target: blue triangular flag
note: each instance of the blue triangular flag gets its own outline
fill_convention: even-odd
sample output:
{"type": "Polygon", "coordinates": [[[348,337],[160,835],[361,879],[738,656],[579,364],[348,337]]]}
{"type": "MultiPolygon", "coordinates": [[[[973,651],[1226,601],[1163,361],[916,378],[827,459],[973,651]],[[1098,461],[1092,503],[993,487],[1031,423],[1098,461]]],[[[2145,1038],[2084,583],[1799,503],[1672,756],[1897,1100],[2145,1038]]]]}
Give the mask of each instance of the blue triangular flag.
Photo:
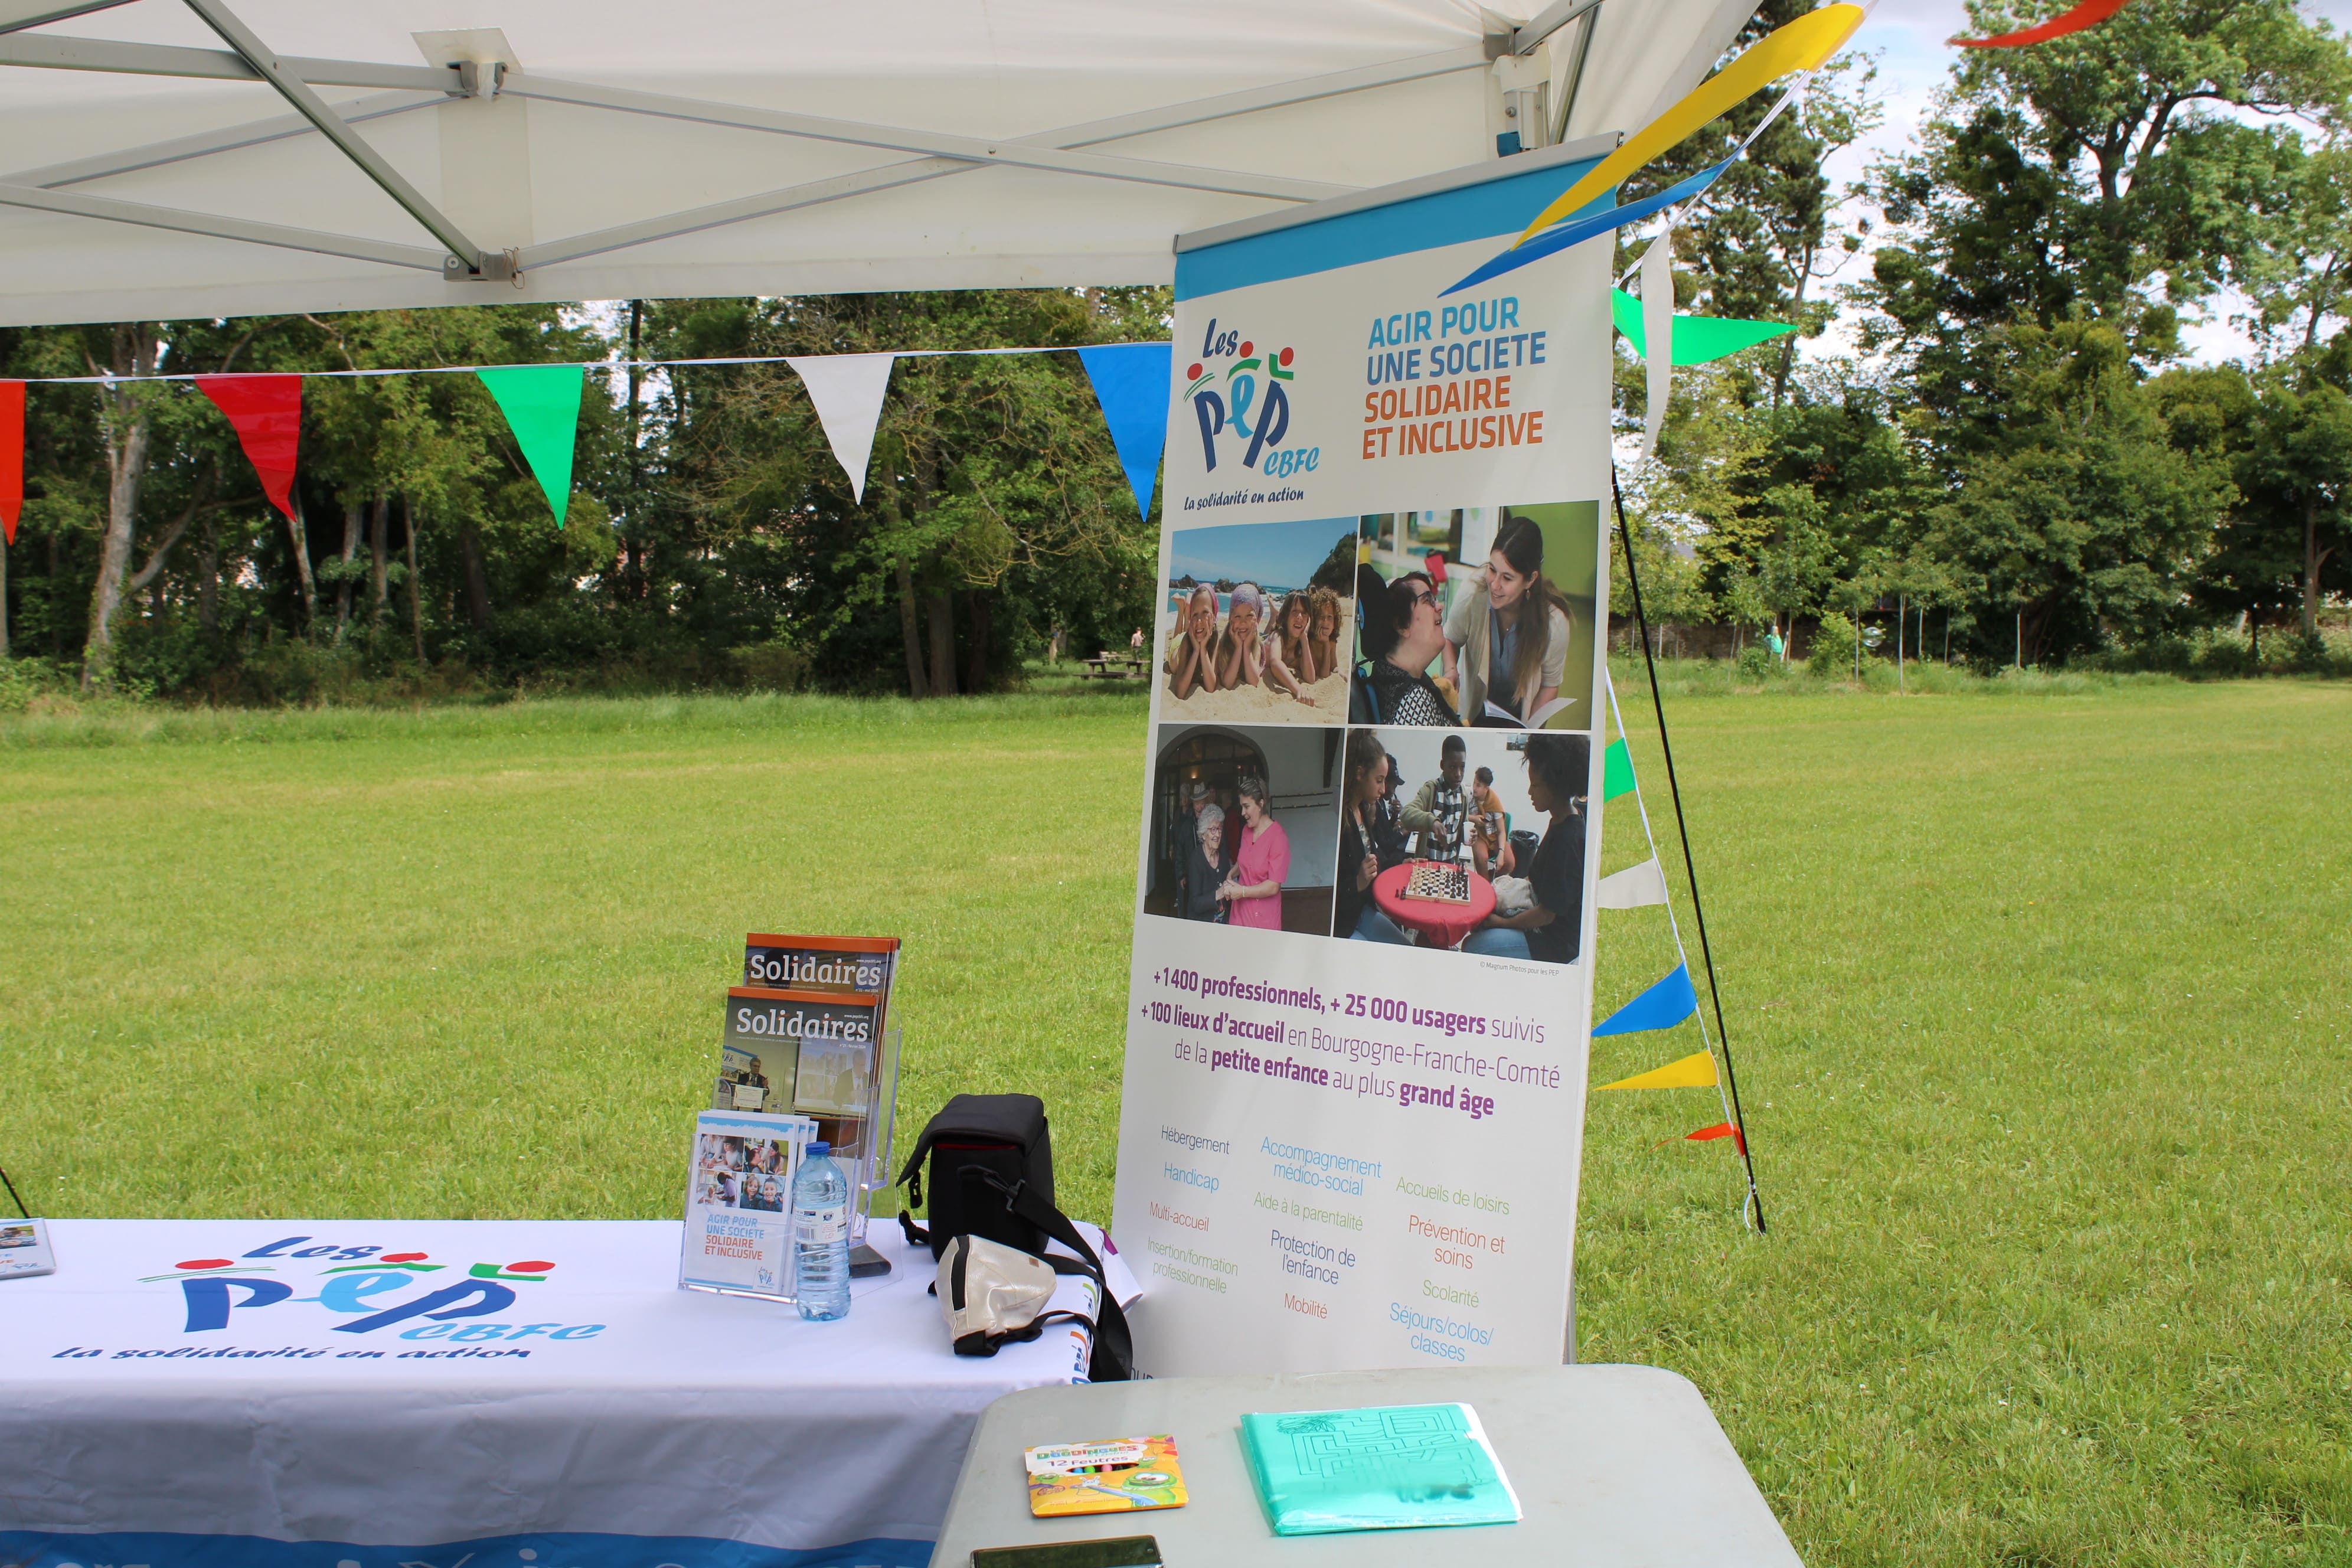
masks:
{"type": "Polygon", "coordinates": [[[1697,998],[1686,965],[1679,964],[1676,969],[1615,1012],[1591,1032],[1594,1037],[1668,1028],[1696,1013],[1697,998]]]}
{"type": "Polygon", "coordinates": [[[1083,347],[1077,350],[1100,405],[1117,452],[1136,499],[1140,517],[1147,521],[1164,445],[1171,389],[1171,345],[1164,342],[1083,347]]]}
{"type": "Polygon", "coordinates": [[[1559,226],[1496,255],[1457,283],[1439,293],[1443,298],[1617,228],[1701,194],[1731,165],[1730,158],[1665,190],[1635,202],[1559,226]]]}

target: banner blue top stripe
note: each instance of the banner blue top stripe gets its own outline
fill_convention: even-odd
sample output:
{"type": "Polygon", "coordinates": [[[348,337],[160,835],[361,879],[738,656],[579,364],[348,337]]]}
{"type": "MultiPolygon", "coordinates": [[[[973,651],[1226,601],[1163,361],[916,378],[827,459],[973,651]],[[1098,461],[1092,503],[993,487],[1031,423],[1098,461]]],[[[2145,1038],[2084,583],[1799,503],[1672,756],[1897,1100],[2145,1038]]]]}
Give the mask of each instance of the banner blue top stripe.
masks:
{"type": "MultiPolygon", "coordinates": [[[[1338,268],[1475,239],[1516,237],[1528,219],[1599,163],[1594,159],[1558,164],[1333,216],[1177,255],[1174,296],[1179,300],[1338,268]]],[[[1602,211],[1614,202],[1613,192],[1584,211],[1602,211]]]]}
{"type": "Polygon", "coordinates": [[[1676,969],[1622,1007],[1591,1032],[1595,1037],[1657,1030],[1672,1026],[1697,1012],[1697,998],[1686,964],[1678,964],[1676,969]]]}
{"type": "Polygon", "coordinates": [[[1172,344],[1163,342],[1080,347],[1077,351],[1102,410],[1118,458],[1135,497],[1140,518],[1148,521],[1166,435],[1171,390],[1172,344]]]}

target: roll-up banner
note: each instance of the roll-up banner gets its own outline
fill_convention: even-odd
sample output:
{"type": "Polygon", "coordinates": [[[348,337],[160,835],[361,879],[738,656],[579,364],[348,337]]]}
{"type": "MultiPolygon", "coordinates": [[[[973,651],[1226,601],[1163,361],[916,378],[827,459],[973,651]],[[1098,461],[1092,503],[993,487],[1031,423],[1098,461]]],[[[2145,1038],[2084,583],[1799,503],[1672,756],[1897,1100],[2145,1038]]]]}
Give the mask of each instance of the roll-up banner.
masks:
{"type": "Polygon", "coordinates": [[[1564,147],[1180,240],[1149,765],[1144,805],[1114,1228],[1148,1291],[1133,1314],[1139,1367],[1153,1375],[1550,1362],[1565,1359],[1584,1096],[1598,852],[1611,405],[1610,243],[1601,238],[1458,292],[1447,290],[1503,249],[1612,143],[1564,147]]]}

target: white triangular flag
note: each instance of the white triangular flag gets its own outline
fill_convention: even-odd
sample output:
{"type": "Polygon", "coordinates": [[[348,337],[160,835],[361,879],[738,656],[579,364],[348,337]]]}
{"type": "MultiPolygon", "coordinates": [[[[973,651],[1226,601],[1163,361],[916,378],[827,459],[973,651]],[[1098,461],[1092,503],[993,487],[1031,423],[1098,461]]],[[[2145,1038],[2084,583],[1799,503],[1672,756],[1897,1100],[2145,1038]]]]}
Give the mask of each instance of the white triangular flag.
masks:
{"type": "Polygon", "coordinates": [[[1597,907],[1608,909],[1630,909],[1664,904],[1666,900],[1666,888],[1659,863],[1654,858],[1601,879],[1597,890],[1597,907]]]}
{"type": "Polygon", "coordinates": [[[861,501],[876,431],[895,355],[885,353],[788,357],[786,361],[801,378],[814,406],[832,451],[852,484],[854,500],[861,501]]]}
{"type": "Polygon", "coordinates": [[[1670,400],[1674,300],[1672,227],[1660,235],[1643,256],[1639,267],[1646,365],[1646,415],[1641,456],[1645,459],[1654,453],[1670,400]]]}

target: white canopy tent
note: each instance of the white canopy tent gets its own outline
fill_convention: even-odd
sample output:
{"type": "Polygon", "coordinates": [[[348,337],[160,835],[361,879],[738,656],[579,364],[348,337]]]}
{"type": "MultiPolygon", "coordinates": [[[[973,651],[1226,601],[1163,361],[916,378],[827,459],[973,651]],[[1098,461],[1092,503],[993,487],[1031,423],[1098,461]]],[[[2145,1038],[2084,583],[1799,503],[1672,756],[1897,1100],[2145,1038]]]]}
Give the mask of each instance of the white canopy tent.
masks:
{"type": "Polygon", "coordinates": [[[1703,77],[1751,11],[1750,0],[1564,0],[1519,21],[1450,0],[918,0],[886,8],[798,0],[0,0],[0,322],[17,324],[531,300],[1159,282],[1172,276],[1172,236],[1643,123],[1703,77]]]}

